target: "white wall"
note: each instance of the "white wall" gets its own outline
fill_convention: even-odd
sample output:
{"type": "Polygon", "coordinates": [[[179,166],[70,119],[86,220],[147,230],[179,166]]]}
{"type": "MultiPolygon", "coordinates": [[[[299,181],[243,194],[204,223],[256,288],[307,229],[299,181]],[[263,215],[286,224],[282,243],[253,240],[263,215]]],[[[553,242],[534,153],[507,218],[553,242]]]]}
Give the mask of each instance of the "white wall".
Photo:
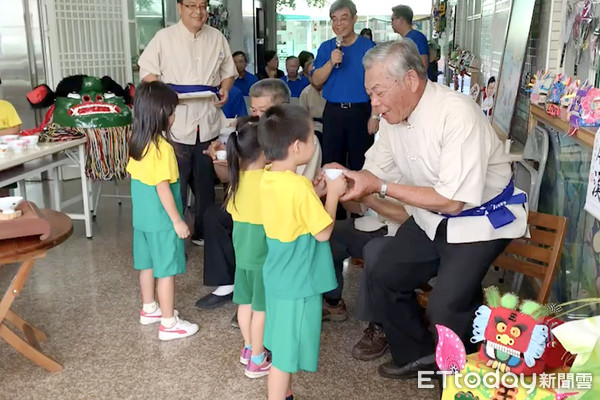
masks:
{"type": "Polygon", "coordinates": [[[227,0],[226,4],[228,11],[229,15],[228,20],[228,25],[230,37],[229,40],[230,47],[233,52],[244,49],[244,35],[242,19],[242,4],[241,0],[227,0]]]}
{"type": "Polygon", "coordinates": [[[538,69],[544,69],[548,68],[557,69],[560,63],[560,59],[562,48],[562,41],[561,37],[562,27],[562,14],[563,0],[542,0],[540,35],[540,40],[538,46],[538,69]]]}

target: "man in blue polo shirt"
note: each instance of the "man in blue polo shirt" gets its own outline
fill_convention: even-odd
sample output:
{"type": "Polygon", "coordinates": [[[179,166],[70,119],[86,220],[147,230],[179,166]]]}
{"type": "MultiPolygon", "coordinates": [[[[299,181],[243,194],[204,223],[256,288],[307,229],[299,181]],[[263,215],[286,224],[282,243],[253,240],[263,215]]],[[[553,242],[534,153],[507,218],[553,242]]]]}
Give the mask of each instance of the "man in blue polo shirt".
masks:
{"type": "Polygon", "coordinates": [[[243,96],[249,96],[249,92],[250,88],[254,83],[258,81],[258,78],[250,72],[246,71],[247,63],[247,58],[246,54],[242,51],[237,51],[232,54],[232,56],[238,73],[238,77],[234,80],[234,86],[238,88],[241,92],[243,96]]]}
{"type": "Polygon", "coordinates": [[[248,112],[244,98],[240,89],[234,85],[230,90],[228,99],[226,103],[222,108],[223,113],[224,113],[226,118],[232,118],[243,117],[248,116],[248,112]]]}
{"type": "Polygon", "coordinates": [[[424,34],[412,28],[413,14],[411,7],[403,5],[399,5],[392,8],[393,13],[392,18],[392,27],[394,31],[402,36],[403,38],[412,40],[416,45],[420,56],[426,69],[429,68],[429,51],[428,40],[424,34]]]}
{"type": "Polygon", "coordinates": [[[323,163],[337,162],[350,168],[360,170],[364,163],[366,150],[373,144],[373,135],[378,129],[379,115],[371,115],[371,106],[364,85],[364,71],[362,60],[365,53],[375,45],[372,41],[355,33],[354,27],[357,20],[357,12],[355,4],[350,0],[337,0],[330,6],[330,15],[333,30],[337,37],[326,41],[321,44],[314,62],[313,85],[318,88],[323,88],[322,94],[327,101],[323,114],[323,163]]]}
{"type": "Polygon", "coordinates": [[[310,84],[309,80],[303,75],[298,74],[300,63],[298,57],[291,56],[286,59],[286,69],[287,75],[281,79],[286,83],[289,88],[291,93],[291,97],[299,98],[302,91],[306,87],[310,84]]]}

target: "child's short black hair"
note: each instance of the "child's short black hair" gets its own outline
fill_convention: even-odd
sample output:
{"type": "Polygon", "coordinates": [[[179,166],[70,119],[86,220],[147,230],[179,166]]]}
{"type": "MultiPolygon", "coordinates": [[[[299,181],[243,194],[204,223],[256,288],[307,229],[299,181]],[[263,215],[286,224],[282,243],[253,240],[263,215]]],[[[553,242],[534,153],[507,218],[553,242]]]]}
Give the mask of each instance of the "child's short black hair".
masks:
{"type": "Polygon", "coordinates": [[[260,118],[258,130],[258,136],[259,142],[265,154],[266,159],[270,161],[284,160],[288,157],[287,153],[289,146],[297,140],[304,142],[308,140],[309,135],[311,128],[309,115],[307,111],[299,106],[287,104],[281,104],[269,108],[260,118]]]}

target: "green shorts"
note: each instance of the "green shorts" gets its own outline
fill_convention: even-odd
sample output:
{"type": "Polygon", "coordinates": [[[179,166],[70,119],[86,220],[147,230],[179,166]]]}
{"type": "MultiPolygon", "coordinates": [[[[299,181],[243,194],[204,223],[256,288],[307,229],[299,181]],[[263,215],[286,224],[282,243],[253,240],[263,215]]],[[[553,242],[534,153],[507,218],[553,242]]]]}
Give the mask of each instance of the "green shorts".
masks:
{"type": "Polygon", "coordinates": [[[252,311],[265,311],[265,295],[263,279],[263,273],[262,269],[256,270],[248,270],[240,268],[235,268],[233,302],[237,304],[244,305],[251,304],[252,311]]]}
{"type": "Polygon", "coordinates": [[[139,270],[153,269],[153,274],[155,278],[163,278],[185,273],[186,266],[184,240],[179,238],[174,230],[155,232],[145,232],[133,229],[133,247],[134,269],[139,270]]]}
{"type": "Polygon", "coordinates": [[[322,309],[322,294],[292,300],[272,299],[266,301],[266,317],[264,333],[264,346],[272,352],[272,365],[283,372],[294,373],[300,370],[316,372],[318,365],[321,331],[322,309]]]}

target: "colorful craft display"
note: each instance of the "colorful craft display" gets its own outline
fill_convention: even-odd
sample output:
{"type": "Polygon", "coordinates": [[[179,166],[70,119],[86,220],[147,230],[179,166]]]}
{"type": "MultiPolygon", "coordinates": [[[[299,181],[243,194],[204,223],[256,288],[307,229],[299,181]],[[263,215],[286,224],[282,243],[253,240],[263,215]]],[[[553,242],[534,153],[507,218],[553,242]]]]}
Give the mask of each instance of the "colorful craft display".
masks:
{"type": "MultiPolygon", "coordinates": [[[[507,378],[502,382],[503,375],[488,366],[475,354],[466,355],[466,366],[455,376],[446,376],[441,400],[561,400],[574,395],[574,391],[563,393],[552,387],[547,387],[535,377],[523,377],[516,381],[512,381],[507,378]]],[[[552,377],[567,373],[568,368],[553,371],[552,377]]]]}
{"type": "Polygon", "coordinates": [[[131,102],[133,95],[133,86],[129,86],[125,89],[109,77],[98,78],[85,75],[78,75],[65,78],[58,84],[55,92],[45,85],[40,85],[26,96],[33,108],[41,108],[51,106],[41,126],[25,133],[29,134],[40,133],[40,141],[59,141],[79,138],[85,135],[88,139],[86,147],[87,156],[86,163],[86,176],[96,180],[124,179],[127,175],[125,168],[128,160],[127,142],[130,135],[132,118],[131,102]]]}
{"type": "Polygon", "coordinates": [[[538,71],[536,75],[533,75],[536,79],[535,83],[532,88],[531,93],[531,102],[535,104],[545,104],[548,98],[549,93],[552,85],[554,81],[554,75],[552,75],[550,71],[538,71]]]}
{"type": "Polygon", "coordinates": [[[501,296],[496,287],[485,289],[486,304],[478,309],[473,325],[473,343],[482,343],[480,352],[466,356],[465,347],[456,334],[447,327],[436,325],[438,340],[436,351],[436,363],[443,377],[443,389],[442,400],[530,400],[599,399],[600,376],[600,317],[565,323],[559,317],[544,317],[544,314],[555,314],[560,308],[541,305],[529,300],[520,301],[516,295],[508,294],[501,296]],[[569,366],[574,358],[568,350],[577,356],[571,370],[569,366]]]}
{"type": "Polygon", "coordinates": [[[600,126],[600,89],[590,86],[586,86],[579,89],[574,99],[569,112],[570,115],[569,120],[570,124],[574,129],[578,129],[580,127],[596,127],[600,126]]]}
{"type": "Polygon", "coordinates": [[[496,287],[486,288],[486,299],[487,305],[483,305],[477,310],[474,323],[472,343],[483,343],[479,353],[480,359],[486,362],[486,366],[503,371],[529,375],[542,372],[546,363],[541,359],[545,349],[548,336],[548,327],[542,322],[546,308],[533,301],[524,301],[519,305],[519,298],[515,295],[509,293],[501,297],[496,287]]]}
{"type": "Polygon", "coordinates": [[[531,103],[544,106],[547,114],[568,122],[571,126],[569,134],[575,134],[580,127],[600,127],[600,89],[596,88],[591,85],[561,74],[555,76],[549,71],[538,71],[534,77],[535,81],[531,86],[531,103]]]}

